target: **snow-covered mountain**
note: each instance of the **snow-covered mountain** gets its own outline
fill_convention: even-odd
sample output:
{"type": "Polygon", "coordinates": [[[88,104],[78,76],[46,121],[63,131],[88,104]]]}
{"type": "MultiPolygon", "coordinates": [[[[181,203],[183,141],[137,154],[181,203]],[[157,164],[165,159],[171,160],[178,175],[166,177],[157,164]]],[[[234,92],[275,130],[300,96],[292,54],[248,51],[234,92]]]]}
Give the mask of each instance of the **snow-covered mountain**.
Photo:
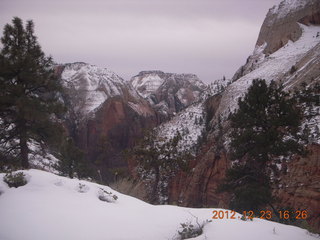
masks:
{"type": "Polygon", "coordinates": [[[128,147],[132,146],[136,140],[142,136],[144,129],[156,126],[160,122],[156,112],[149,103],[140,96],[130,83],[125,81],[115,73],[107,69],[84,63],[71,63],[58,66],[57,73],[61,80],[64,86],[63,97],[67,107],[67,112],[65,123],[69,135],[73,137],[78,147],[84,151],[88,160],[93,167],[100,169],[103,175],[108,175],[107,169],[115,166],[120,167],[127,165],[122,158],[121,152],[128,147]],[[99,158],[99,167],[96,163],[99,158]],[[105,148],[109,149],[107,154],[105,148]]]}
{"type": "Polygon", "coordinates": [[[169,115],[175,114],[199,99],[200,95],[204,90],[206,86],[196,75],[192,74],[183,74],[165,73],[161,71],[141,71],[137,76],[133,77],[130,81],[133,86],[139,93],[142,96],[146,99],[160,112],[169,115]]]}
{"type": "Polygon", "coordinates": [[[7,240],[55,240],[59,239],[74,240],[103,240],[107,239],[114,240],[160,240],[171,239],[178,240],[182,239],[178,231],[183,232],[181,224],[185,223],[196,227],[203,224],[203,232],[200,236],[192,238],[200,240],[209,239],[229,240],[234,239],[241,239],[244,235],[247,240],[259,239],[266,240],[312,240],[319,239],[303,229],[257,218],[246,221],[240,219],[241,215],[237,213],[233,214],[235,219],[231,219],[231,210],[207,208],[199,209],[185,208],[174,206],[155,206],[117,192],[107,186],[76,179],[70,179],[38,170],[23,171],[27,180],[27,184],[16,188],[10,188],[3,180],[5,174],[0,173],[0,240],[7,240]],[[212,219],[214,215],[213,211],[221,211],[219,216],[224,215],[223,219],[212,219]]]}
{"type": "Polygon", "coordinates": [[[130,94],[132,96],[138,98],[136,91],[129,84],[116,74],[110,70],[85,63],[77,62],[78,63],[73,63],[62,65],[60,70],[61,72],[61,79],[64,86],[67,90],[70,102],[75,112],[79,113],[82,116],[86,116],[94,111],[109,98],[117,96],[122,96],[130,94]]]}

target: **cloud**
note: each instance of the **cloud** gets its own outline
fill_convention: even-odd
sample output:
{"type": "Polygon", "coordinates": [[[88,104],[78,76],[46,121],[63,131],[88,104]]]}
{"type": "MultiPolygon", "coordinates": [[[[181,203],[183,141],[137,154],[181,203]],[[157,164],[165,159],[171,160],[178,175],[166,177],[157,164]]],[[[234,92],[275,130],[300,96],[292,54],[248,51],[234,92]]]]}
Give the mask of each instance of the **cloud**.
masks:
{"type": "Polygon", "coordinates": [[[64,62],[83,61],[112,69],[121,76],[128,79],[142,70],[155,69],[172,72],[191,72],[196,74],[205,81],[209,82],[224,75],[231,77],[237,68],[244,62],[246,57],[252,52],[260,27],[268,9],[279,0],[226,0],[222,1],[204,0],[121,0],[108,1],[96,0],[91,1],[77,0],[62,1],[34,0],[25,1],[21,0],[2,0],[0,7],[0,27],[11,20],[13,16],[18,16],[24,19],[33,19],[36,25],[36,33],[43,48],[47,54],[51,54],[57,62],[64,62]]]}

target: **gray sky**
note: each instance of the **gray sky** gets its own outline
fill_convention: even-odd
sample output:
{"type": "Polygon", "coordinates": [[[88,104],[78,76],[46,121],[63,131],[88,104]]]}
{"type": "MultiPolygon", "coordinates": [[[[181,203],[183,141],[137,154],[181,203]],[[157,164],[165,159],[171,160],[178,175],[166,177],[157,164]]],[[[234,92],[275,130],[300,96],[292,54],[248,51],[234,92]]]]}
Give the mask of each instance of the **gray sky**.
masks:
{"type": "Polygon", "coordinates": [[[196,73],[204,82],[210,82],[223,76],[231,77],[238,68],[245,62],[247,57],[252,53],[260,28],[269,8],[281,1],[279,0],[90,0],[0,0],[0,18],[1,36],[3,26],[11,21],[13,16],[17,16],[25,20],[32,19],[35,23],[35,31],[46,54],[51,54],[56,62],[61,63],[80,61],[86,62],[110,69],[127,80],[142,70],[161,70],[166,72],[187,73],[196,73]]]}

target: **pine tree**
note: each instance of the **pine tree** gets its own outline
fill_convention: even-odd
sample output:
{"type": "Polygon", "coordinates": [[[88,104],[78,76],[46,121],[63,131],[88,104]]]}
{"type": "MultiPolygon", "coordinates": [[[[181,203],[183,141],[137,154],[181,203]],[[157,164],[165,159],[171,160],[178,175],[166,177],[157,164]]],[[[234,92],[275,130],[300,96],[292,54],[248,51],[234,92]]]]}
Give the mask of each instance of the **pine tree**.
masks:
{"type": "Polygon", "coordinates": [[[77,147],[76,147],[72,138],[69,138],[62,141],[64,142],[61,145],[60,153],[58,165],[56,167],[57,170],[61,172],[62,175],[67,176],[72,179],[75,175],[76,176],[80,179],[82,178],[91,177],[92,175],[91,169],[88,165],[86,160],[84,152],[82,151],[77,147]]]}
{"type": "Polygon", "coordinates": [[[179,130],[174,137],[166,143],[160,144],[156,142],[157,136],[155,131],[149,131],[142,140],[139,145],[136,146],[133,152],[134,156],[138,161],[139,165],[147,175],[153,175],[154,177],[151,188],[150,199],[149,199],[151,203],[159,203],[158,200],[160,190],[159,187],[160,180],[163,179],[169,178],[175,174],[178,170],[187,171],[187,159],[190,159],[191,156],[187,153],[179,152],[177,146],[179,142],[182,138],[179,130]]]}
{"type": "Polygon", "coordinates": [[[267,172],[268,164],[271,160],[281,156],[290,156],[293,154],[304,154],[304,148],[299,142],[298,130],[301,124],[302,115],[300,110],[297,106],[294,98],[290,98],[289,94],[285,92],[273,82],[268,86],[264,80],[256,79],[250,87],[247,93],[243,99],[239,99],[239,107],[237,111],[231,115],[231,127],[232,127],[230,148],[232,160],[240,161],[240,164],[235,164],[228,172],[224,183],[221,188],[221,190],[232,192],[232,198],[231,205],[237,210],[254,210],[266,204],[271,204],[272,198],[270,188],[270,179],[267,172]]]}
{"type": "Polygon", "coordinates": [[[2,154],[7,155],[17,154],[23,168],[29,168],[28,157],[29,149],[28,144],[32,140],[39,142],[44,141],[58,133],[59,127],[53,121],[55,118],[55,114],[60,114],[63,109],[61,104],[58,100],[57,92],[61,89],[57,80],[54,76],[52,59],[44,54],[34,34],[34,25],[32,21],[27,21],[25,28],[21,19],[15,16],[12,21],[12,25],[9,24],[5,25],[2,38],[1,37],[2,47],[0,54],[0,138],[0,144],[4,150],[2,154]]]}

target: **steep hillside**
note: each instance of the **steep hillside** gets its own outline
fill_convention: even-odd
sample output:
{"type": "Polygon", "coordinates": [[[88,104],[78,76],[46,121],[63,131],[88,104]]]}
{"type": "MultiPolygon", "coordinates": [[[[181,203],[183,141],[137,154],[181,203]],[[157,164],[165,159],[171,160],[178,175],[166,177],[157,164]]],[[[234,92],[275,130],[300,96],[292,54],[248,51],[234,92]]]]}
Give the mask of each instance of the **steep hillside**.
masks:
{"type": "Polygon", "coordinates": [[[110,187],[76,179],[70,179],[37,170],[23,171],[27,179],[27,184],[16,188],[10,188],[3,180],[5,174],[0,174],[0,224],[1,228],[0,239],[5,240],[44,240],[55,240],[59,239],[78,240],[102,240],[106,239],[119,240],[145,240],[149,239],[160,240],[171,239],[178,240],[182,239],[178,231],[182,232],[181,223],[192,224],[191,228],[204,224],[203,233],[199,236],[191,239],[211,239],[230,240],[244,237],[249,240],[259,239],[266,240],[314,240],[318,238],[299,228],[255,218],[251,221],[242,221],[238,213],[233,214],[235,219],[226,218],[222,219],[212,219],[214,211],[220,211],[226,216],[225,211],[231,216],[231,211],[222,209],[195,209],[172,206],[155,206],[114,191],[110,187]]]}
{"type": "Polygon", "coordinates": [[[135,89],[139,92],[139,94],[149,101],[152,106],[160,112],[169,116],[178,112],[192,103],[197,101],[200,95],[206,87],[204,83],[194,74],[180,74],[166,73],[159,71],[144,71],[133,77],[130,81],[135,89]]]}
{"type": "MultiPolygon", "coordinates": [[[[269,84],[272,80],[284,85],[286,91],[292,91],[296,88],[299,88],[301,83],[306,82],[307,86],[311,87],[320,82],[320,30],[318,14],[320,1],[309,0],[305,1],[293,0],[285,0],[270,10],[262,27],[256,47],[252,55],[248,58],[247,62],[235,75],[232,83],[222,93],[209,98],[206,102],[206,108],[209,130],[206,141],[201,145],[198,156],[192,164],[193,168],[191,174],[179,174],[169,185],[170,190],[169,198],[173,202],[178,202],[184,206],[213,206],[226,207],[228,203],[228,195],[220,194],[216,192],[219,184],[225,176],[225,172],[231,165],[228,153],[228,130],[230,126],[227,120],[228,115],[237,109],[239,97],[243,97],[254,79],[259,78],[265,79],[269,84]],[[219,137],[219,120],[222,120],[224,135],[219,137]],[[285,41],[282,36],[288,37],[285,41]]],[[[320,138],[318,133],[317,137],[311,137],[309,147],[310,151],[307,157],[290,156],[295,160],[288,163],[287,171],[282,170],[278,180],[286,185],[273,185],[275,196],[279,198],[278,207],[290,207],[294,209],[305,209],[311,214],[307,222],[320,231],[319,218],[319,208],[320,190],[317,184],[319,173],[319,160],[320,138]],[[309,176],[303,176],[307,171],[309,176]]],[[[309,111],[314,114],[309,118],[305,118],[304,123],[310,127],[312,132],[317,132],[320,125],[320,105],[316,105],[309,111]]]]}

